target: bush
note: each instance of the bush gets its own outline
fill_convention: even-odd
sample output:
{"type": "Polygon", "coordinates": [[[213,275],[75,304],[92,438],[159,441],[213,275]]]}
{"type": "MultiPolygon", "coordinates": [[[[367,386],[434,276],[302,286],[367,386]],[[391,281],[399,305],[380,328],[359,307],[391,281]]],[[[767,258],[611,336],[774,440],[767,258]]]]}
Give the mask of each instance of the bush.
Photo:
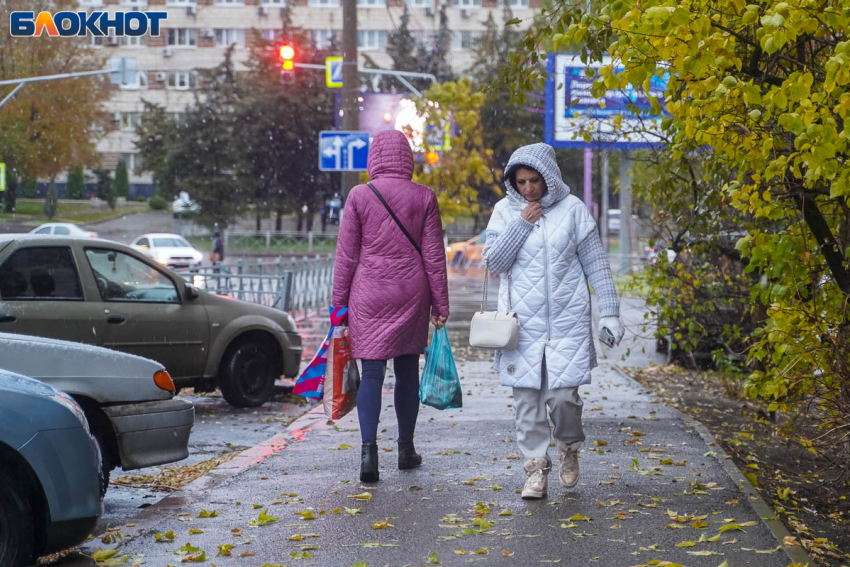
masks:
{"type": "Polygon", "coordinates": [[[71,169],[69,173],[66,188],[66,197],[69,199],[83,199],[85,188],[83,168],[80,165],[71,169]]]}
{"type": "Polygon", "coordinates": [[[167,209],[168,201],[163,197],[159,195],[155,195],[149,199],[149,205],[152,210],[163,210],[167,209]]]}

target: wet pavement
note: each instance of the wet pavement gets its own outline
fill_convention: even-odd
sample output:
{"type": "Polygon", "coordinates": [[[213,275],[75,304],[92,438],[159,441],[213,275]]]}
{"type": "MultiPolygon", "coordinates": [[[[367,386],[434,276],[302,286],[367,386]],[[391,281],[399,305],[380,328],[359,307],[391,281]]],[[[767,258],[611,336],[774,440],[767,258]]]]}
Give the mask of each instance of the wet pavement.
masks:
{"type": "MultiPolygon", "coordinates": [[[[581,388],[587,441],[581,453],[582,480],[574,490],[564,490],[557,482],[557,466],[551,475],[548,499],[524,502],[517,493],[525,478],[515,441],[511,393],[491,370],[490,353],[465,346],[465,325],[480,300],[474,274],[452,277],[452,339],[464,393],[464,408],[443,411],[422,407],[415,442],[425,461],[420,469],[400,472],[395,466],[397,429],[392,404],[392,375],[388,377],[380,434],[381,481],[377,483],[359,483],[359,437],[356,411],[335,423],[328,423],[318,407],[286,428],[280,423],[262,424],[260,413],[238,426],[210,411],[209,419],[225,427],[208,440],[213,449],[242,436],[269,434],[269,439],[114,528],[122,539],[108,545],[98,538],[59,565],[94,565],[89,556],[99,549],[116,549],[124,564],[170,565],[201,561],[218,565],[390,566],[470,563],[521,566],[542,564],[632,566],[667,561],[688,567],[744,566],[786,567],[789,558],[719,459],[724,458],[690,424],[616,369],[614,365],[647,365],[655,356],[648,340],[626,341],[614,350],[602,350],[593,385],[581,388]]],[[[644,324],[640,299],[623,300],[623,317],[635,336],[644,324]]]]}

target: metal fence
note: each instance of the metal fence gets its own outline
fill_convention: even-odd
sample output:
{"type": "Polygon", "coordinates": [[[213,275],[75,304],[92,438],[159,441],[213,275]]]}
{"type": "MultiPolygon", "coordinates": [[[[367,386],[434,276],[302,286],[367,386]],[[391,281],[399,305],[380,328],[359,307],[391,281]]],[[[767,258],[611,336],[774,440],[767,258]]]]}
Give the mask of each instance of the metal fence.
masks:
{"type": "Polygon", "coordinates": [[[180,272],[184,279],[201,289],[289,312],[297,319],[307,317],[309,312],[325,312],[331,302],[334,255],[276,258],[272,263],[259,258],[256,263],[240,260],[233,266],[216,265],[180,272]]]}
{"type": "Polygon", "coordinates": [[[225,249],[231,252],[243,251],[301,250],[307,253],[326,251],[331,251],[336,248],[337,238],[337,233],[307,232],[277,232],[267,231],[263,232],[249,231],[226,230],[224,234],[225,242],[225,249]]]}

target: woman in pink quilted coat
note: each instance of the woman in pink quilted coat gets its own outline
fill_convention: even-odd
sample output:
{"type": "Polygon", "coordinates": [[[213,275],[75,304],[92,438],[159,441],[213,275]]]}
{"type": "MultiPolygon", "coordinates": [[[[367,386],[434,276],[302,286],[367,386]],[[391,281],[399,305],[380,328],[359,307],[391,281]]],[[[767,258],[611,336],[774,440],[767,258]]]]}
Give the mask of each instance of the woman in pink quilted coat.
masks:
{"type": "Polygon", "coordinates": [[[398,468],[407,469],[421,465],[421,458],[414,450],[413,437],[419,405],[419,356],[427,345],[429,321],[440,329],[449,317],[446,260],[442,236],[442,224],[436,195],[430,188],[411,181],[414,167],[413,154],[406,137],[399,131],[384,131],[373,138],[368,157],[368,172],[375,191],[366,184],[354,187],[348,196],[339,233],[333,284],[333,303],[335,307],[348,307],[349,334],[353,357],[362,361],[362,378],[357,401],[362,443],[360,480],[367,483],[379,480],[376,435],[381,406],[382,387],[387,361],[393,358],[396,379],[394,402],[398,425],[398,468]],[[380,194],[409,234],[409,240],[375,192],[380,194]]]}

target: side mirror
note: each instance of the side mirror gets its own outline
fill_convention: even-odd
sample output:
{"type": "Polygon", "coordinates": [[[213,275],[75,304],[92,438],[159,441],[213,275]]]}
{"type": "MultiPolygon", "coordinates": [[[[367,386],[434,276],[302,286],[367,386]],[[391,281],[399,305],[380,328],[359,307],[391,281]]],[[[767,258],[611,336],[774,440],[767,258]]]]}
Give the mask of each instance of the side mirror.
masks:
{"type": "Polygon", "coordinates": [[[189,283],[185,283],[185,293],[188,300],[194,300],[200,297],[200,293],[196,287],[189,283]]]}

